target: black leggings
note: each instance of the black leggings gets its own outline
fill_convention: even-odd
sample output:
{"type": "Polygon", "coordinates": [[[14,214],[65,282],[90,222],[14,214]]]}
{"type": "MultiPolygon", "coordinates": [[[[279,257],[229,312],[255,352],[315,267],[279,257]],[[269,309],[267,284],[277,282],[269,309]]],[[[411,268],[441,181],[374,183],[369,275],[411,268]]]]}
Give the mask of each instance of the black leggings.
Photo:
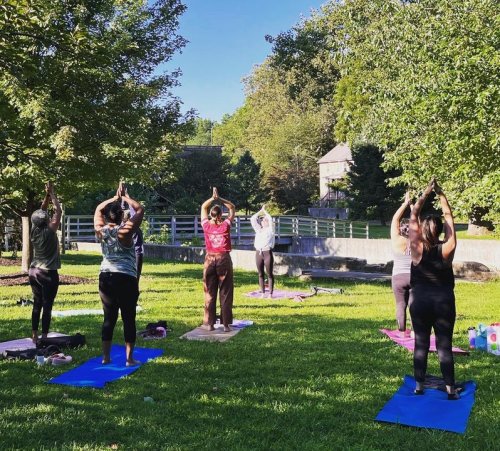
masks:
{"type": "Polygon", "coordinates": [[[398,325],[398,331],[406,331],[406,321],[407,317],[406,312],[409,300],[410,286],[410,273],[409,273],[397,274],[392,276],[392,287],[396,303],[396,318],[398,325]]]}
{"type": "Polygon", "coordinates": [[[41,313],[43,308],[42,321],[42,334],[48,334],[51,320],[51,313],[54,301],[57,294],[59,283],[59,276],[57,270],[46,270],[38,268],[30,268],[29,273],[29,280],[32,290],[34,303],[32,313],[32,331],[38,331],[41,313]]]}
{"type": "Polygon", "coordinates": [[[99,292],[102,302],[104,313],[104,319],[102,329],[102,341],[111,341],[118,316],[120,310],[123,322],[125,343],[135,343],[136,337],[136,326],[135,322],[136,316],[136,306],[139,294],[137,278],[127,274],[119,273],[101,272],[99,276],[99,292]]]}
{"type": "Polygon", "coordinates": [[[261,292],[265,293],[265,270],[268,276],[269,289],[270,293],[273,293],[274,286],[274,282],[273,269],[274,259],[272,249],[267,251],[256,251],[256,263],[258,271],[259,277],[259,284],[261,292]]]}
{"type": "Polygon", "coordinates": [[[436,345],[442,374],[446,385],[453,386],[455,382],[454,377],[454,363],[452,349],[452,337],[456,314],[454,292],[452,287],[436,287],[416,286],[411,289],[410,296],[410,311],[415,337],[414,362],[414,374],[417,382],[424,382],[427,368],[427,361],[430,343],[431,330],[433,327],[436,338],[436,345]]]}

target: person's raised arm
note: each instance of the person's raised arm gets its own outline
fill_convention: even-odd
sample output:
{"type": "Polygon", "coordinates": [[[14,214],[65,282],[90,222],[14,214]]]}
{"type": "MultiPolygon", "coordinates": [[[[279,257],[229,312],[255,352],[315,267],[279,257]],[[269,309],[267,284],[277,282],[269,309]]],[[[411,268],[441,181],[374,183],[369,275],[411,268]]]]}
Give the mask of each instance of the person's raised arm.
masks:
{"type": "Polygon", "coordinates": [[[235,216],[235,206],[231,201],[224,199],[219,196],[217,197],[229,211],[227,219],[231,222],[232,222],[235,216]]]}
{"type": "Polygon", "coordinates": [[[260,212],[257,212],[251,216],[250,220],[252,227],[256,233],[260,231],[261,227],[259,225],[257,220],[260,212]]]}
{"type": "Polygon", "coordinates": [[[424,191],[411,210],[410,214],[409,235],[411,250],[412,261],[416,264],[420,262],[423,252],[423,244],[420,227],[419,216],[421,210],[428,196],[433,189],[434,179],[432,179],[424,191]]]}
{"type": "Polygon", "coordinates": [[[456,234],[454,225],[454,221],[452,211],[448,201],[444,193],[435,180],[434,185],[434,190],[439,197],[441,207],[444,217],[444,234],[445,232],[444,242],[442,246],[442,256],[446,261],[451,262],[453,259],[457,241],[456,240],[456,234]]]}
{"type": "Polygon", "coordinates": [[[100,203],[96,208],[94,215],[94,228],[98,239],[102,239],[101,230],[106,224],[104,215],[104,211],[107,205],[119,199],[119,195],[115,195],[115,196],[100,203]]]}
{"type": "Polygon", "coordinates": [[[50,181],[47,185],[50,198],[52,203],[54,207],[54,213],[48,226],[53,232],[57,231],[60,225],[62,214],[62,209],[59,202],[55,192],[53,184],[50,181]]]}
{"type": "Polygon", "coordinates": [[[404,201],[398,209],[393,216],[391,223],[391,227],[390,234],[392,242],[400,237],[400,222],[403,215],[406,209],[410,202],[410,197],[409,192],[406,192],[404,201]]]}
{"type": "Polygon", "coordinates": [[[45,184],[45,195],[40,208],[43,210],[47,210],[48,208],[49,203],[50,199],[50,192],[49,186],[50,188],[50,182],[49,182],[45,184]]]}
{"type": "Polygon", "coordinates": [[[215,199],[214,195],[215,194],[217,193],[216,188],[213,188],[213,193],[215,193],[210,198],[203,202],[201,206],[201,210],[200,215],[201,221],[208,219],[209,213],[209,209],[212,203],[215,199]]]}
{"type": "Polygon", "coordinates": [[[121,198],[129,205],[129,207],[135,211],[134,215],[130,217],[120,229],[118,235],[119,237],[124,238],[127,236],[132,236],[139,228],[142,222],[144,215],[144,209],[141,204],[137,201],[130,197],[125,189],[123,189],[121,194],[121,198]]]}

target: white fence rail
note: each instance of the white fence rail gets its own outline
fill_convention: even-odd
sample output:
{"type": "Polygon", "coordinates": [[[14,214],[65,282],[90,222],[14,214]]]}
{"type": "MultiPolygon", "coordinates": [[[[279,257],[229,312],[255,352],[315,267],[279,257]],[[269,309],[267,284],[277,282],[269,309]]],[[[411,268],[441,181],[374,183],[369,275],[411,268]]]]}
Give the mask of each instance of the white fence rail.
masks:
{"type": "MultiPolygon", "coordinates": [[[[369,226],[367,222],[353,222],[301,216],[277,216],[273,218],[277,241],[297,236],[345,238],[369,238],[369,226]]],[[[189,240],[196,236],[203,240],[203,233],[199,215],[179,215],[173,216],[165,215],[145,216],[147,226],[146,235],[159,234],[166,225],[169,241],[173,244],[189,240]]],[[[88,215],[67,215],[64,222],[66,242],[85,241],[95,241],[93,225],[93,217],[88,215]]],[[[231,234],[233,239],[237,244],[253,240],[254,234],[249,217],[236,216],[231,234]]]]}

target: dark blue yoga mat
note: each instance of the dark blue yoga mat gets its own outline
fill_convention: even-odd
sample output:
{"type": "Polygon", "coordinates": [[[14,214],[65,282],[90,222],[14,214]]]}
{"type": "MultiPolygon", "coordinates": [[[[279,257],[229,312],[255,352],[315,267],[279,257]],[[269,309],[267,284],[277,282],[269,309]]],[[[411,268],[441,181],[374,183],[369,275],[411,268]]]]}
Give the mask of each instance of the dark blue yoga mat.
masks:
{"type": "Polygon", "coordinates": [[[139,369],[142,364],[163,354],[163,349],[137,348],[134,349],[134,358],[140,361],[141,365],[126,367],[125,346],[121,345],[113,345],[111,351],[111,357],[112,363],[105,365],[102,364],[102,356],[96,357],[89,360],[83,364],[64,373],[48,381],[48,383],[59,384],[81,387],[86,387],[103,388],[106,383],[119,379],[132,373],[139,369]]]}
{"type": "Polygon", "coordinates": [[[461,399],[454,401],[449,401],[445,392],[435,389],[425,389],[424,395],[414,395],[415,379],[410,376],[406,375],[403,384],[383,408],[376,417],[377,421],[386,422],[418,427],[436,429],[464,434],[467,426],[467,422],[475,400],[476,383],[469,381],[464,384],[464,390],[460,393],[461,399]]]}

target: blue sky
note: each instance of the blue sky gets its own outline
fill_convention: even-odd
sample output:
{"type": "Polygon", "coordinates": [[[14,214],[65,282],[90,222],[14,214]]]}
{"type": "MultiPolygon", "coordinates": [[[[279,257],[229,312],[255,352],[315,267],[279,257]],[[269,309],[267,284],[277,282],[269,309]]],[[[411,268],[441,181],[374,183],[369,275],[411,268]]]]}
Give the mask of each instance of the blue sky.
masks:
{"type": "Polygon", "coordinates": [[[174,89],[174,93],[184,102],[183,110],[196,109],[200,117],[219,121],[225,113],[232,113],[243,104],[244,98],[242,79],[251,72],[253,66],[262,62],[271,51],[271,45],[264,40],[266,33],[274,36],[293,27],[300,20],[301,16],[309,17],[312,9],[317,9],[327,0],[183,0],[188,9],[180,19],[180,35],[190,41],[181,54],[176,54],[168,65],[169,69],[180,67],[183,73],[180,79],[182,86],[174,89]]]}

